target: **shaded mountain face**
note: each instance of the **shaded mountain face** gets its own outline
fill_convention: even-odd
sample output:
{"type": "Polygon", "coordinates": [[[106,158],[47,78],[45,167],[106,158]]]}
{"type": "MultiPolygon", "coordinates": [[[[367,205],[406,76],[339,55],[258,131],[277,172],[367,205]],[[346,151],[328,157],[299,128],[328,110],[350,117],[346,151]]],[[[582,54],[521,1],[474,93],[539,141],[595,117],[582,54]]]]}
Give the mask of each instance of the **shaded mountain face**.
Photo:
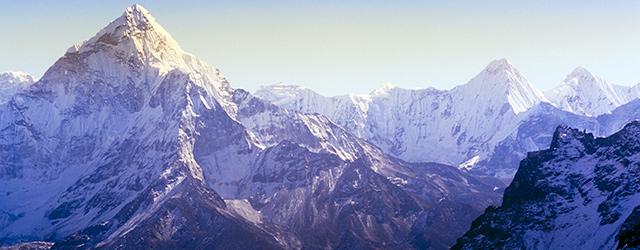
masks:
{"type": "Polygon", "coordinates": [[[640,120],[640,115],[637,111],[640,104],[640,100],[635,100],[621,106],[606,114],[595,117],[584,116],[560,110],[550,104],[542,103],[530,109],[527,113],[526,117],[520,122],[516,131],[497,144],[492,154],[488,158],[479,161],[479,163],[469,171],[476,174],[487,174],[495,176],[503,176],[507,173],[513,173],[521,160],[525,158],[528,152],[541,150],[547,148],[551,143],[553,136],[553,132],[557,127],[566,125],[590,132],[597,136],[608,136],[623,128],[627,123],[640,120]]]}
{"type": "Polygon", "coordinates": [[[241,186],[243,194],[260,214],[263,220],[280,226],[287,231],[294,232],[301,241],[303,248],[317,249],[322,248],[422,248],[429,246],[434,249],[447,249],[468,227],[468,223],[487,206],[499,200],[501,182],[495,179],[484,179],[471,176],[454,167],[437,164],[411,164],[396,160],[385,164],[397,171],[393,176],[377,173],[364,158],[351,162],[343,160],[332,154],[317,154],[293,143],[285,141],[262,152],[255,164],[253,174],[241,186]]]}
{"type": "MultiPolygon", "coordinates": [[[[550,145],[553,137],[553,132],[558,126],[566,124],[589,131],[598,131],[607,125],[593,118],[579,115],[560,110],[548,103],[542,103],[528,110],[523,119],[512,133],[501,141],[497,143],[492,153],[485,159],[480,159],[476,165],[468,169],[470,172],[478,174],[487,174],[493,176],[513,176],[519,165],[520,161],[524,159],[529,152],[536,151],[546,148],[550,145]]],[[[598,134],[608,134],[604,132],[598,134]]]]}
{"type": "Polygon", "coordinates": [[[467,228],[468,223],[486,207],[499,202],[502,184],[494,178],[478,178],[448,165],[408,163],[390,156],[369,142],[355,136],[323,115],[294,112],[254,97],[245,91],[233,89],[219,71],[183,51],[173,39],[144,8],[136,4],[92,38],[69,49],[37,82],[18,92],[0,107],[0,159],[0,200],[0,241],[2,245],[31,240],[55,241],[54,248],[244,248],[260,246],[266,249],[329,248],[412,248],[429,246],[440,249],[448,248],[467,228]]]}
{"type": "MultiPolygon", "coordinates": [[[[273,249],[294,248],[298,245],[294,242],[284,242],[278,239],[262,228],[236,215],[226,207],[224,200],[213,191],[209,189],[198,180],[187,178],[174,187],[171,194],[158,206],[153,208],[153,213],[145,215],[141,218],[130,218],[131,227],[116,229],[116,234],[106,235],[117,221],[104,222],[87,228],[55,243],[53,249],[84,248],[89,245],[101,249],[124,249],[144,247],[144,248],[163,249],[246,249],[257,246],[261,249],[273,249]]],[[[117,220],[137,207],[143,205],[151,199],[151,192],[144,192],[145,195],[138,197],[123,210],[115,216],[117,220]]]]}
{"type": "Polygon", "coordinates": [[[238,118],[256,137],[259,142],[270,147],[264,150],[256,160],[252,168],[255,172],[240,185],[240,197],[245,197],[259,213],[262,221],[275,224],[297,235],[305,248],[346,248],[355,247],[378,248],[414,248],[428,245],[436,249],[447,249],[468,226],[469,222],[487,206],[497,202],[503,185],[499,180],[491,178],[477,178],[450,166],[438,164],[410,164],[387,155],[378,148],[365,141],[354,136],[321,115],[292,112],[255,97],[245,91],[237,90],[234,94],[234,100],[238,105],[238,118]],[[370,183],[375,186],[362,188],[359,183],[370,183]],[[337,193],[344,189],[354,190],[345,194],[337,193]],[[344,225],[342,221],[354,221],[344,225]]]}
{"type": "Polygon", "coordinates": [[[612,249],[618,247],[638,247],[638,210],[640,206],[640,198],[638,177],[640,162],[638,155],[640,151],[640,122],[632,122],[616,133],[608,137],[596,138],[591,134],[567,127],[560,127],[555,131],[552,143],[549,149],[531,153],[522,161],[513,181],[505,191],[501,207],[491,207],[473,223],[471,228],[457,243],[454,249],[494,248],[499,249],[612,249]]]}

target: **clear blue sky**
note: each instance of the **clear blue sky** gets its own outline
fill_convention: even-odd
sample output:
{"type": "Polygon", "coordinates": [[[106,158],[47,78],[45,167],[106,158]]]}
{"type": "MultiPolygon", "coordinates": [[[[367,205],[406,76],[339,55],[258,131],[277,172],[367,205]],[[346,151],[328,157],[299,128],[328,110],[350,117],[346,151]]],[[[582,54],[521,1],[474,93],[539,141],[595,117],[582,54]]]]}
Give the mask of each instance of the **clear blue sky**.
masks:
{"type": "Polygon", "coordinates": [[[640,82],[640,1],[432,1],[138,1],[2,1],[0,20],[0,71],[21,70],[39,77],[70,45],[88,39],[131,4],[139,3],[146,7],[186,50],[222,70],[233,86],[253,90],[260,85],[282,82],[300,84],[326,94],[363,93],[387,83],[408,88],[434,87],[444,89],[464,83],[481,70],[492,59],[507,58],[539,89],[548,89],[556,85],[576,66],[583,66],[613,83],[629,86],[640,82]]]}

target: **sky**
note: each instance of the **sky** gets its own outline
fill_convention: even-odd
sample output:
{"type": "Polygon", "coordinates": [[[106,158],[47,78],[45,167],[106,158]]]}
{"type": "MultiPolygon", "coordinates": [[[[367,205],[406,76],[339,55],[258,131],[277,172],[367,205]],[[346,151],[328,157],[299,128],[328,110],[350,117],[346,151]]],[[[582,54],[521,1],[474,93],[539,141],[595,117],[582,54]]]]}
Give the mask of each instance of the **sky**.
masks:
{"type": "Polygon", "coordinates": [[[448,89],[466,82],[478,73],[493,59],[506,58],[537,88],[544,90],[557,86],[576,66],[582,66],[613,84],[628,85],[640,84],[640,1],[573,1],[404,1],[353,0],[343,1],[133,1],[120,0],[110,1],[12,1],[0,0],[0,71],[18,70],[40,77],[71,45],[88,39],[121,14],[128,5],[141,3],[180,44],[182,48],[221,70],[233,87],[254,90],[261,86],[280,82],[305,86],[326,95],[369,92],[388,83],[405,88],[428,88],[448,89]]]}

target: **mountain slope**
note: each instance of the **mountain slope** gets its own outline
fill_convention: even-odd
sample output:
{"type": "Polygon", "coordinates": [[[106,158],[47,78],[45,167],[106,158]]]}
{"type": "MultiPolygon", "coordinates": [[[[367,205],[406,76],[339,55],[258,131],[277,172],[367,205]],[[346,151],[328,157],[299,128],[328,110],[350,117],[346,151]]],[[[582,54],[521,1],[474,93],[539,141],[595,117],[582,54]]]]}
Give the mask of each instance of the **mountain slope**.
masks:
{"type": "Polygon", "coordinates": [[[469,222],[487,206],[498,202],[502,184],[495,179],[474,177],[453,167],[439,164],[412,164],[390,157],[369,142],[356,137],[323,115],[293,112],[254,97],[245,91],[233,89],[219,71],[187,54],[144,8],[135,4],[92,38],[68,50],[39,80],[0,106],[0,159],[0,185],[0,245],[37,240],[55,241],[54,248],[126,248],[134,246],[142,248],[240,248],[253,247],[297,249],[303,246],[382,247],[388,243],[399,247],[430,246],[446,249],[466,228],[469,222]],[[291,193],[300,195],[299,200],[285,199],[291,193]],[[280,219],[291,214],[301,215],[284,220],[280,219]],[[305,207],[294,206],[300,200],[304,201],[305,207]]]}
{"type": "MultiPolygon", "coordinates": [[[[152,248],[213,249],[225,249],[254,248],[258,245],[260,249],[283,249],[285,245],[265,231],[231,213],[220,196],[200,183],[195,179],[187,177],[173,189],[171,194],[163,204],[155,208],[152,214],[147,215],[136,223],[135,227],[122,231],[117,231],[105,240],[97,244],[98,249],[129,248],[133,246],[144,246],[152,248]]],[[[53,249],[76,248],[82,248],[109,229],[111,223],[103,223],[84,230],[54,244],[53,249]]],[[[138,197],[144,199],[152,199],[152,197],[138,197]]],[[[152,192],[145,192],[146,196],[152,192]]]]}
{"type": "Polygon", "coordinates": [[[499,193],[504,184],[493,178],[476,178],[453,167],[439,164],[410,164],[388,156],[375,146],[350,134],[321,115],[292,112],[252,96],[245,91],[236,90],[234,100],[238,105],[238,118],[256,137],[261,144],[268,146],[255,161],[252,168],[255,172],[240,185],[241,197],[247,197],[261,216],[261,220],[276,224],[296,234],[305,248],[337,248],[355,245],[371,247],[414,247],[427,244],[436,249],[446,249],[466,230],[468,223],[486,207],[499,201],[499,193]],[[373,182],[378,188],[368,188],[340,195],[340,199],[328,204],[326,199],[336,199],[338,190],[353,189],[352,182],[363,183],[373,182]],[[410,212],[398,214],[370,208],[379,203],[384,203],[397,210],[405,206],[412,207],[410,212]],[[353,222],[360,226],[336,224],[336,220],[353,222]],[[395,201],[396,197],[412,197],[406,201],[395,201]],[[357,211],[352,211],[353,204],[359,204],[357,211]],[[375,223],[365,218],[377,218],[375,223]],[[352,171],[362,173],[354,177],[352,171]],[[344,182],[344,178],[357,179],[344,182]],[[349,235],[344,240],[341,235],[349,235]]]}
{"type": "Polygon", "coordinates": [[[555,249],[563,248],[574,249],[612,249],[616,247],[637,247],[637,231],[632,231],[638,227],[637,212],[640,202],[638,175],[639,160],[637,153],[640,149],[640,122],[632,122],[613,135],[603,138],[595,138],[592,134],[566,127],[560,127],[555,131],[553,140],[549,149],[531,153],[521,163],[513,182],[505,191],[502,206],[490,208],[472,224],[472,228],[458,241],[454,249],[494,248],[555,249]]]}
{"type": "Polygon", "coordinates": [[[479,74],[464,85],[457,87],[452,90],[452,95],[470,102],[465,105],[469,108],[478,107],[474,105],[470,105],[471,101],[481,101],[484,103],[474,103],[482,105],[489,105],[489,108],[493,108],[495,112],[505,107],[501,106],[507,104],[512,111],[517,114],[525,111],[537,104],[546,100],[542,93],[531,85],[507,59],[501,59],[493,61],[479,74]]]}
{"type": "MultiPolygon", "coordinates": [[[[91,39],[71,49],[50,68],[40,80],[1,107],[0,116],[0,154],[5,161],[0,162],[0,188],[4,190],[0,210],[2,214],[0,237],[3,243],[33,239],[62,239],[77,232],[99,230],[98,236],[86,240],[95,245],[106,239],[110,242],[128,242],[127,233],[147,232],[158,223],[157,218],[169,212],[186,213],[189,208],[207,211],[226,223],[224,228],[239,228],[266,246],[283,247],[270,234],[234,215],[216,200],[213,191],[206,191],[209,186],[219,187],[222,192],[233,192],[225,188],[228,183],[239,180],[249,164],[242,164],[242,159],[251,158],[258,150],[243,127],[227,114],[235,112],[229,104],[231,92],[227,82],[212,68],[183,52],[142,6],[134,5],[91,39]],[[184,185],[203,193],[199,201],[176,199],[176,195],[184,192],[184,185]],[[184,202],[179,210],[172,209],[180,202],[184,202]],[[197,159],[220,159],[216,161],[197,161],[197,159]]],[[[186,241],[183,234],[166,235],[165,241],[186,241]]],[[[207,233],[212,228],[200,228],[200,233],[207,233]]],[[[183,217],[182,224],[191,219],[183,217]]]]}
{"type": "MultiPolygon", "coordinates": [[[[560,110],[549,103],[541,103],[524,113],[523,117],[514,131],[496,145],[493,152],[486,158],[480,160],[468,171],[478,174],[486,174],[494,176],[502,176],[513,177],[521,160],[525,158],[528,152],[537,151],[548,147],[552,141],[554,129],[563,124],[569,124],[574,127],[593,132],[599,135],[606,135],[611,134],[601,130],[605,126],[593,117],[583,116],[560,110]]],[[[615,131],[621,128],[620,126],[610,131],[615,131]]]]}
{"type": "Polygon", "coordinates": [[[487,206],[497,202],[502,185],[498,180],[475,178],[453,167],[437,164],[410,164],[399,161],[386,163],[387,167],[398,171],[392,177],[374,172],[368,160],[345,161],[332,154],[317,154],[290,142],[284,141],[262,152],[255,165],[253,174],[241,186],[253,207],[258,210],[263,220],[280,226],[287,231],[294,232],[301,241],[303,248],[409,248],[429,246],[433,249],[446,249],[467,229],[468,223],[487,206]]]}

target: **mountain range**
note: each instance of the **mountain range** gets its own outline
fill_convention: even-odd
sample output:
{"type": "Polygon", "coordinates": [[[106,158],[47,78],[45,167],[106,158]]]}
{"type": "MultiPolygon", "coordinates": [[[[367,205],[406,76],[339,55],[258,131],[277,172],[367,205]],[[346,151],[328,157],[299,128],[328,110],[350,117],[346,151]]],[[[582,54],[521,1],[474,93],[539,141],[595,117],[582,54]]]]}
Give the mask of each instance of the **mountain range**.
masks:
{"type": "Polygon", "coordinates": [[[90,39],[72,47],[37,81],[31,82],[27,76],[4,82],[17,90],[0,107],[0,177],[0,243],[4,245],[33,241],[33,246],[60,248],[212,248],[220,249],[415,248],[426,247],[445,249],[467,230],[469,223],[488,206],[499,203],[504,184],[495,178],[476,176],[452,166],[434,163],[410,163],[389,155],[371,143],[352,134],[322,115],[291,111],[255,97],[246,91],[232,88],[221,72],[182,50],[178,44],[144,7],[134,5],[90,39]]]}
{"type": "Polygon", "coordinates": [[[467,83],[448,90],[426,89],[403,89],[388,85],[364,95],[349,95],[326,97],[300,86],[281,84],[265,86],[257,90],[255,95],[285,108],[299,112],[323,114],[353,134],[374,144],[390,155],[412,162],[438,162],[456,166],[476,173],[498,177],[508,182],[515,173],[519,161],[523,159],[527,152],[542,149],[549,145],[555,127],[566,124],[591,131],[599,135],[607,135],[620,128],[624,123],[640,118],[615,111],[626,105],[633,106],[639,97],[638,86],[626,87],[610,84],[580,67],[573,71],[558,87],[546,92],[536,90],[508,60],[500,59],[492,62],[482,71],[467,83]]]}
{"type": "Polygon", "coordinates": [[[535,89],[507,59],[495,60],[469,82],[449,90],[425,89],[412,90],[386,86],[368,94],[326,97],[299,86],[279,84],[261,88],[254,93],[232,87],[222,72],[183,50],[176,41],[144,7],[135,4],[91,38],[68,49],[38,80],[22,72],[0,73],[0,225],[0,247],[43,249],[432,249],[541,248],[638,247],[637,156],[640,151],[640,105],[638,88],[613,85],[579,67],[556,88],[545,92],[535,89]]]}

